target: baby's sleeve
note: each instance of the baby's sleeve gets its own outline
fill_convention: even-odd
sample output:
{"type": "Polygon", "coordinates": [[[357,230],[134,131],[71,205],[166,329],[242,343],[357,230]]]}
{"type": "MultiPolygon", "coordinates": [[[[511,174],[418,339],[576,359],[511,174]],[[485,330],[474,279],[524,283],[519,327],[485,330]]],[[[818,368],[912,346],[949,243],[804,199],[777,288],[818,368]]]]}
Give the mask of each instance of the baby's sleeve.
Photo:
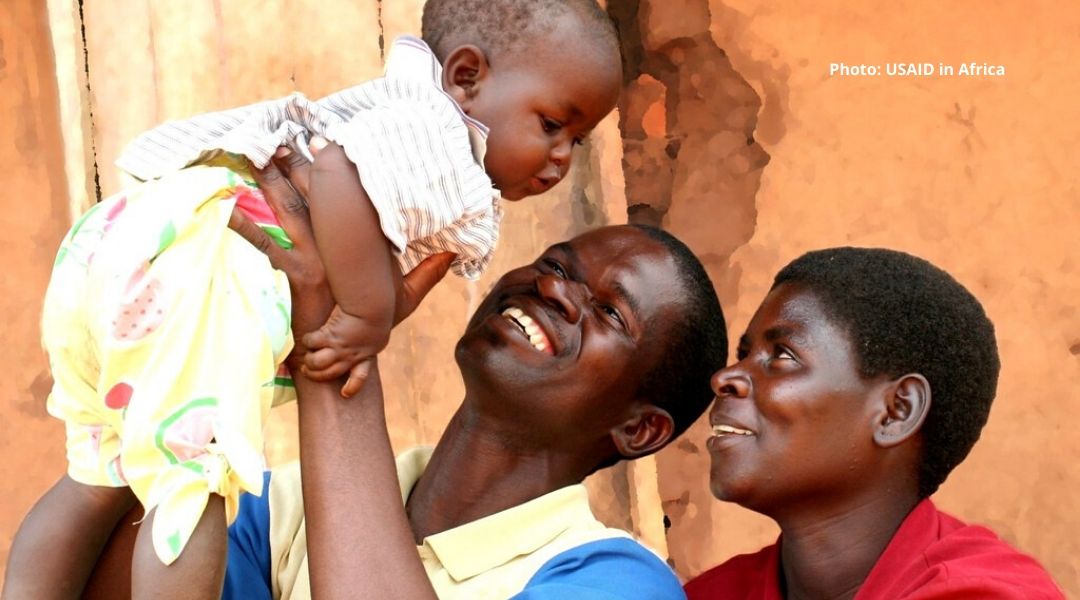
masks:
{"type": "Polygon", "coordinates": [[[154,179],[225,152],[245,156],[258,168],[264,167],[279,146],[285,145],[306,154],[310,134],[323,131],[343,119],[340,115],[309,100],[300,93],[293,93],[287,97],[164,123],[138,136],[127,145],[115,163],[120,169],[140,180],[154,179]]]}
{"type": "Polygon", "coordinates": [[[474,278],[488,263],[498,237],[499,212],[490,178],[473,156],[467,129],[460,116],[424,101],[400,101],[391,106],[380,106],[357,113],[347,121],[328,130],[327,137],[343,147],[348,157],[357,167],[361,182],[379,216],[382,231],[395,248],[401,268],[405,273],[431,254],[447,251],[459,254],[452,268],[459,275],[474,278]]]}

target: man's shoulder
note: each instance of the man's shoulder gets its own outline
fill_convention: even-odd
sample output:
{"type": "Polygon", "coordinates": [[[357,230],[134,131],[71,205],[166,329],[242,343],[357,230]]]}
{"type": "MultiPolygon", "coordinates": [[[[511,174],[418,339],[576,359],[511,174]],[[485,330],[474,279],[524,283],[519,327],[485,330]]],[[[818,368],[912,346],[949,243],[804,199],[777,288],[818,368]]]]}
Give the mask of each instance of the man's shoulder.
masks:
{"type": "Polygon", "coordinates": [[[632,538],[622,534],[589,541],[562,550],[544,562],[515,598],[522,600],[571,597],[586,599],[611,600],[624,598],[663,599],[680,599],[685,597],[678,579],[668,565],[655,553],[632,538]]]}

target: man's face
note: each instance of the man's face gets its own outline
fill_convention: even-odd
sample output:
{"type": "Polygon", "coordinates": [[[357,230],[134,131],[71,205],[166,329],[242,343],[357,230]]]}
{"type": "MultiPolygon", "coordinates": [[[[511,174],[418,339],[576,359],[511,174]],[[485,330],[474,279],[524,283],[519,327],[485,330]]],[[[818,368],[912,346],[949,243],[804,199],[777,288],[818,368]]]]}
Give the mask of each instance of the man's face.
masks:
{"type": "Polygon", "coordinates": [[[476,311],[455,351],[471,400],[482,404],[483,413],[500,419],[511,435],[527,445],[531,441],[545,448],[573,450],[604,439],[610,429],[625,419],[644,377],[655,365],[669,342],[672,320],[680,316],[683,285],[672,257],[664,246],[636,228],[623,226],[598,229],[548,249],[533,264],[510,271],[502,277],[476,311]]]}
{"type": "Polygon", "coordinates": [[[572,150],[615,106],[621,85],[620,63],[617,56],[605,56],[603,52],[593,47],[600,45],[575,33],[579,27],[568,16],[533,48],[492,57],[488,76],[478,88],[476,96],[463,105],[467,113],[490,128],[485,159],[485,169],[504,198],[516,200],[546,192],[563,178],[570,169],[572,150]]]}
{"type": "Polygon", "coordinates": [[[844,498],[846,490],[859,485],[867,468],[872,468],[874,405],[869,401],[876,382],[862,379],[848,333],[831,319],[818,298],[800,286],[788,284],[773,289],[756,312],[738,346],[737,363],[714,374],[712,385],[717,398],[709,414],[714,435],[706,442],[712,458],[711,485],[714,496],[775,516],[777,511],[797,509],[801,503],[844,498]]]}

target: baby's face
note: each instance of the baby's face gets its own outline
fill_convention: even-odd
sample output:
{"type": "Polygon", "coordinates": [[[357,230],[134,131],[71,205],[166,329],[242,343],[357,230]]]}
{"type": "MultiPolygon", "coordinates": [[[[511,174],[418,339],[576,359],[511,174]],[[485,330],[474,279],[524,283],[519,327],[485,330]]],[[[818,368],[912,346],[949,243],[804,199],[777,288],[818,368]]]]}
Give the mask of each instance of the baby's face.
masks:
{"type": "Polygon", "coordinates": [[[573,146],[580,143],[588,134],[615,106],[621,86],[621,66],[617,55],[608,56],[591,48],[589,40],[561,39],[558,29],[541,47],[495,58],[487,77],[468,102],[467,113],[490,128],[485,159],[485,169],[505,199],[516,200],[546,192],[566,175],[570,167],[573,146]]]}

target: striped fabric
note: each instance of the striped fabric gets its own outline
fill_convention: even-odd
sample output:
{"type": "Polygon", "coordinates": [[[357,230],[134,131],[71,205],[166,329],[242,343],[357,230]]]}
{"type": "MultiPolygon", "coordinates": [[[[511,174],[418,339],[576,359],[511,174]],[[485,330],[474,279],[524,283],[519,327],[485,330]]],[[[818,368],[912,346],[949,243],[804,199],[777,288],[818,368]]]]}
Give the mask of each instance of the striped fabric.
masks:
{"type": "Polygon", "coordinates": [[[284,98],[166,123],[137,137],[118,158],[117,166],[139,179],[150,180],[214,157],[222,152],[244,155],[261,169],[279,146],[286,145],[306,155],[309,137],[317,134],[341,145],[358,170],[361,181],[379,215],[383,232],[396,249],[401,270],[406,273],[428,256],[448,250],[458,255],[451,269],[459,276],[475,280],[490,262],[497,241],[501,211],[498,193],[482,167],[488,128],[464,114],[454,100],[441,89],[441,65],[424,41],[407,35],[395,40],[388,57],[384,76],[313,102],[297,92],[284,98]]]}

